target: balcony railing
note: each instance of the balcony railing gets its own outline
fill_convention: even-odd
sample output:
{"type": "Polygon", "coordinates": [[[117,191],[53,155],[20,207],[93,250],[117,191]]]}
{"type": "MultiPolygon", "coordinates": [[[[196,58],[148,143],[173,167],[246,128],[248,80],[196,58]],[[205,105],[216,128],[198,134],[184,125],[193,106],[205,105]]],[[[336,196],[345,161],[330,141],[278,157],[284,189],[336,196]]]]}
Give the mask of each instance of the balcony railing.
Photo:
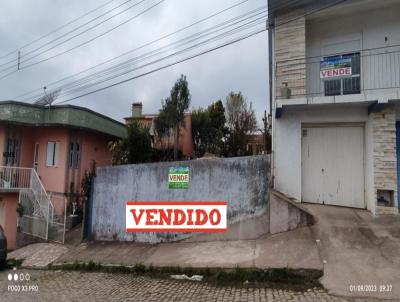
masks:
{"type": "MultiPolygon", "coordinates": [[[[19,202],[23,210],[22,215],[19,219],[18,224],[22,232],[47,240],[52,240],[64,243],[65,223],[65,215],[60,216],[56,214],[53,204],[42,183],[35,169],[30,168],[2,166],[0,169],[0,191],[7,192],[19,192],[19,202]]],[[[63,207],[65,208],[65,203],[63,207]]]]}
{"type": "Polygon", "coordinates": [[[18,191],[22,189],[26,189],[30,187],[31,181],[31,168],[14,167],[10,167],[0,167],[0,190],[7,191],[18,191]]]}
{"type": "Polygon", "coordinates": [[[331,54],[323,56],[300,58],[276,62],[275,71],[275,81],[276,85],[275,96],[276,99],[310,97],[330,96],[356,94],[377,90],[400,89],[400,45],[392,46],[351,51],[351,52],[331,54]],[[321,73],[321,62],[333,61],[336,59],[342,60],[342,62],[347,60],[351,70],[350,74],[344,75],[321,73]]]}

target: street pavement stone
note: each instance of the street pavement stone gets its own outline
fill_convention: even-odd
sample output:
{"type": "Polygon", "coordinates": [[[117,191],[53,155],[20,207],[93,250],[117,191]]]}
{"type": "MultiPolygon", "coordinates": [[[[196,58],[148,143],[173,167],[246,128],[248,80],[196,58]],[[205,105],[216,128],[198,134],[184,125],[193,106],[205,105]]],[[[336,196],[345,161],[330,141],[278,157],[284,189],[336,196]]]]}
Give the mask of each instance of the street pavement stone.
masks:
{"type": "Polygon", "coordinates": [[[316,288],[303,291],[298,291],[286,289],[255,287],[219,286],[212,285],[205,282],[183,281],[125,274],[95,272],[53,271],[17,269],[19,270],[5,270],[0,272],[0,301],[14,302],[37,301],[145,301],[213,301],[219,302],[236,301],[269,301],[273,302],[280,301],[306,302],[313,301],[339,302],[344,301],[376,301],[378,300],[354,299],[343,298],[330,295],[323,289],[316,288]],[[8,280],[10,274],[13,279],[15,273],[19,278],[29,276],[30,281],[8,280]]]}

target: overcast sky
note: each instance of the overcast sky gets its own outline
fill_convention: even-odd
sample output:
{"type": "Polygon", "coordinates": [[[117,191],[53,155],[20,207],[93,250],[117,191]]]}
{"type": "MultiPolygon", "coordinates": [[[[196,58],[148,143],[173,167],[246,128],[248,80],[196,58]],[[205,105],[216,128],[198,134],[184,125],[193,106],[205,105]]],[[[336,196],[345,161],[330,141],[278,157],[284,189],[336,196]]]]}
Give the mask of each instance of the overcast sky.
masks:
{"type": "MultiPolygon", "coordinates": [[[[241,91],[253,105],[260,125],[264,110],[268,110],[268,96],[267,33],[264,32],[248,39],[194,59],[94,94],[71,101],[69,104],[84,106],[121,121],[125,117],[131,115],[131,103],[135,101],[143,101],[144,113],[156,113],[160,109],[161,99],[167,97],[174,82],[182,73],[187,76],[192,97],[190,109],[207,106],[215,100],[224,99],[230,91],[241,91]]],[[[0,81],[0,100],[12,99],[19,95],[76,73],[142,45],[237,3],[242,0],[166,0],[159,5],[115,30],[79,48],[30,68],[23,69],[0,81]]],[[[2,0],[0,6],[0,57],[47,33],[110,0],[2,0]]],[[[160,0],[146,0],[146,1],[88,32],[26,63],[22,62],[30,56],[21,58],[22,68],[28,64],[61,52],[104,32],[157,3],[160,0]]],[[[113,62],[114,64],[158,48],[167,44],[211,26],[265,5],[267,0],[248,0],[247,2],[206,22],[197,25],[189,30],[155,44],[137,53],[133,53],[113,62]]],[[[41,41],[21,50],[22,57],[26,53],[128,0],[116,0],[101,9],[41,41]]],[[[122,80],[163,65],[165,61],[134,72],[116,80],[122,80]]],[[[122,10],[139,1],[133,0],[102,18],[97,19],[94,24],[122,10]]],[[[17,52],[11,56],[0,59],[1,65],[17,57],[17,52]]],[[[169,59],[166,63],[185,57],[185,55],[169,59]]],[[[202,50],[217,44],[210,44],[198,50],[202,50]]],[[[73,33],[75,34],[88,27],[87,26],[73,33]]],[[[85,91],[101,87],[101,84],[85,91]]],[[[251,30],[263,27],[259,25],[251,30]]],[[[9,66],[5,64],[0,70],[9,66]]],[[[113,84],[114,80],[105,84],[113,84]]]]}

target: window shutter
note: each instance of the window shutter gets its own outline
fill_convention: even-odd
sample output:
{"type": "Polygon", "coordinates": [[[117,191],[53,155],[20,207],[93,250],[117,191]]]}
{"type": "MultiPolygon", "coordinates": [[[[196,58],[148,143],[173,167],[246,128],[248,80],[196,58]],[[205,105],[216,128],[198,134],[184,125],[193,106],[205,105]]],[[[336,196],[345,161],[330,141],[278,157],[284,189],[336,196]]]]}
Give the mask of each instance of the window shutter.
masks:
{"type": "Polygon", "coordinates": [[[54,157],[54,166],[58,166],[59,150],[59,142],[55,142],[55,146],[54,151],[55,152],[54,157]]]}
{"type": "Polygon", "coordinates": [[[53,159],[54,143],[52,142],[48,142],[47,146],[47,150],[46,165],[48,166],[52,166],[53,164],[53,159]]]}
{"type": "Polygon", "coordinates": [[[73,167],[74,150],[74,144],[71,142],[70,141],[69,148],[69,167],[73,167]]]}

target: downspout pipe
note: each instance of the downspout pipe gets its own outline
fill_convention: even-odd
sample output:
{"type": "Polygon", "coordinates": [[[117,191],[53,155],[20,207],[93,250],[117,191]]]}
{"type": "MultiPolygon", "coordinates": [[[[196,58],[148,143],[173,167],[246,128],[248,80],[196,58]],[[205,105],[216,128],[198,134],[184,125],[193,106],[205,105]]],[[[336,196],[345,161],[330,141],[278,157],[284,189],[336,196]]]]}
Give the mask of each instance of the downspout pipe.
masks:
{"type": "Polygon", "coordinates": [[[272,58],[273,54],[272,49],[273,45],[272,40],[272,35],[271,26],[270,28],[267,24],[268,28],[268,56],[269,76],[269,113],[272,117],[272,96],[273,98],[272,91],[273,87],[272,86],[273,70],[272,72],[273,65],[273,61],[272,58]]]}

